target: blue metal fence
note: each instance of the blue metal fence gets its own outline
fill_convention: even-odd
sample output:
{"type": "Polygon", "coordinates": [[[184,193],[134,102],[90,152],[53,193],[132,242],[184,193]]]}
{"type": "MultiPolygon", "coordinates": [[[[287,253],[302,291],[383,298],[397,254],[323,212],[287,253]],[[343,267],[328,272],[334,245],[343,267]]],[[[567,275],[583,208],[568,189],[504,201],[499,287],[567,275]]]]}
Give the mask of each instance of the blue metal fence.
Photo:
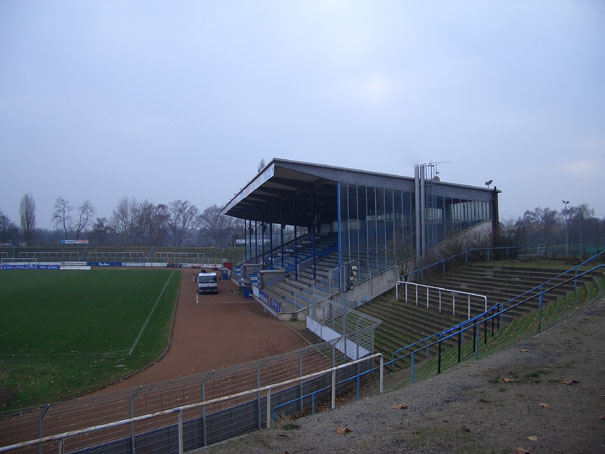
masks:
{"type": "Polygon", "coordinates": [[[514,298],[504,303],[499,303],[491,307],[487,311],[468,320],[436,333],[393,352],[390,361],[386,362],[385,366],[391,365],[393,370],[397,361],[401,361],[409,358],[411,365],[411,379],[414,380],[414,362],[416,353],[425,353],[428,359],[429,347],[438,346],[438,373],[440,373],[442,343],[457,336],[458,352],[458,361],[460,361],[461,344],[464,334],[472,328],[475,358],[478,354],[478,338],[483,328],[484,343],[487,343],[488,324],[491,320],[492,325],[491,329],[493,333],[495,327],[501,327],[503,322],[503,315],[511,310],[537,298],[539,299],[538,332],[540,332],[542,324],[543,299],[544,295],[573,281],[575,287],[577,279],[601,269],[605,268],[603,264],[595,266],[589,270],[578,273],[579,268],[600,257],[603,252],[592,257],[586,261],[564,272],[541,285],[514,298]],[[575,274],[545,290],[543,286],[571,273],[575,274]],[[531,291],[537,291],[537,294],[530,295],[531,291]]]}

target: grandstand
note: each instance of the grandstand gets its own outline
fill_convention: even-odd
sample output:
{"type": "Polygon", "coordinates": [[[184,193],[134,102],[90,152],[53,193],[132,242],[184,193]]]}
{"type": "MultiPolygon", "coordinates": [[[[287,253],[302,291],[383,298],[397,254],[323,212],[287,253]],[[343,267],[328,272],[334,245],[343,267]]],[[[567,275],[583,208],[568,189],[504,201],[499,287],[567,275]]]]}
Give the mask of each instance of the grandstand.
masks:
{"type": "MultiPolygon", "coordinates": [[[[498,227],[498,190],[440,182],[434,164],[417,166],[414,178],[279,159],[274,159],[245,186],[222,210],[223,214],[243,219],[246,227],[245,263],[259,264],[256,275],[264,270],[283,270],[283,279],[274,279],[260,288],[267,296],[277,300],[282,311],[295,311],[313,302],[337,293],[348,292],[351,300],[368,301],[394,286],[398,274],[397,263],[414,260],[418,263],[428,256],[438,243],[475,226],[485,224],[491,232],[498,227]]],[[[244,282],[252,276],[244,275],[244,282]]]]}

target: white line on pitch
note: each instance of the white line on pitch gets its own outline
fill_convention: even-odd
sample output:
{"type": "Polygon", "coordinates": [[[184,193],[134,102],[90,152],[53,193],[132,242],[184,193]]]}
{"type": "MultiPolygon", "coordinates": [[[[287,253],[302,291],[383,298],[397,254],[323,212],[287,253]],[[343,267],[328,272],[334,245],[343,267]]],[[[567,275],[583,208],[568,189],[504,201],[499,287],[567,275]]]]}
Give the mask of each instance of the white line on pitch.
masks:
{"type": "Polygon", "coordinates": [[[171,278],[174,273],[174,269],[169,276],[160,293],[154,305],[147,318],[138,335],[133,344],[128,352],[128,355],[131,355],[138,342],[152,315],[163,294],[171,278]]]}

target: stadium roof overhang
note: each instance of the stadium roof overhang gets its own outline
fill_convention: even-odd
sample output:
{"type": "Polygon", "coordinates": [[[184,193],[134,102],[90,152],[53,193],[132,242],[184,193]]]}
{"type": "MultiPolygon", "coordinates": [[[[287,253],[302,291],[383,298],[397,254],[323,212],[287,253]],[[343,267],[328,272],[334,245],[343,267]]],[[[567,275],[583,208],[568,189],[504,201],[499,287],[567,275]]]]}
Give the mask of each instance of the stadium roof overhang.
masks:
{"type": "MultiPolygon", "coordinates": [[[[222,214],[248,220],[296,225],[311,225],[313,216],[322,223],[337,221],[337,192],[338,182],[389,189],[397,189],[414,193],[414,178],[395,175],[294,161],[276,158],[268,164],[242,189],[226,205],[222,210],[222,214]]],[[[435,186],[435,195],[444,195],[461,199],[490,200],[492,191],[488,189],[442,182],[437,182],[435,186]]]]}
{"type": "Polygon", "coordinates": [[[324,177],[315,171],[319,166],[291,161],[274,159],[247,184],[222,210],[223,214],[243,219],[294,225],[311,225],[312,210],[321,217],[323,222],[336,220],[336,210],[337,180],[324,177]]]}

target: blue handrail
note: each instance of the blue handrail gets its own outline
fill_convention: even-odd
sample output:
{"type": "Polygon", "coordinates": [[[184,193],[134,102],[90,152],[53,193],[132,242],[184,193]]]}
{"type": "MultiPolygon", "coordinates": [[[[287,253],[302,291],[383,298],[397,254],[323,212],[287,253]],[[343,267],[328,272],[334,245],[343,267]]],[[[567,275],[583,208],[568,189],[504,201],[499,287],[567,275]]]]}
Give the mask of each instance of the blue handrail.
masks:
{"type": "MultiPolygon", "coordinates": [[[[513,302],[517,299],[537,290],[541,289],[542,286],[550,283],[560,278],[569,273],[574,272],[576,273],[575,279],[578,277],[577,273],[579,268],[597,259],[602,256],[605,256],[605,251],[602,251],[581,263],[570,269],[556,276],[533,288],[517,296],[512,298],[504,303],[502,304],[507,305],[513,302]]],[[[574,289],[578,283],[574,279],[574,289]]]]}
{"type": "MultiPolygon", "coordinates": [[[[545,290],[540,289],[538,293],[505,308],[503,304],[496,304],[485,312],[476,316],[471,319],[454,326],[447,329],[431,335],[421,340],[393,352],[391,356],[391,361],[384,363],[385,367],[391,364],[394,369],[394,363],[413,355],[434,345],[440,343],[468,330],[478,322],[485,324],[489,320],[498,317],[502,317],[503,314],[531,300],[539,297],[541,306],[543,296],[551,291],[597,270],[605,267],[605,264],[601,264],[568,279],[545,290]],[[421,343],[425,343],[423,346],[396,358],[395,355],[405,350],[416,346],[421,343]],[[438,340],[430,342],[431,338],[438,336],[438,340]]],[[[603,253],[600,253],[583,263],[569,270],[569,272],[591,260],[596,258],[603,253]]]]}

